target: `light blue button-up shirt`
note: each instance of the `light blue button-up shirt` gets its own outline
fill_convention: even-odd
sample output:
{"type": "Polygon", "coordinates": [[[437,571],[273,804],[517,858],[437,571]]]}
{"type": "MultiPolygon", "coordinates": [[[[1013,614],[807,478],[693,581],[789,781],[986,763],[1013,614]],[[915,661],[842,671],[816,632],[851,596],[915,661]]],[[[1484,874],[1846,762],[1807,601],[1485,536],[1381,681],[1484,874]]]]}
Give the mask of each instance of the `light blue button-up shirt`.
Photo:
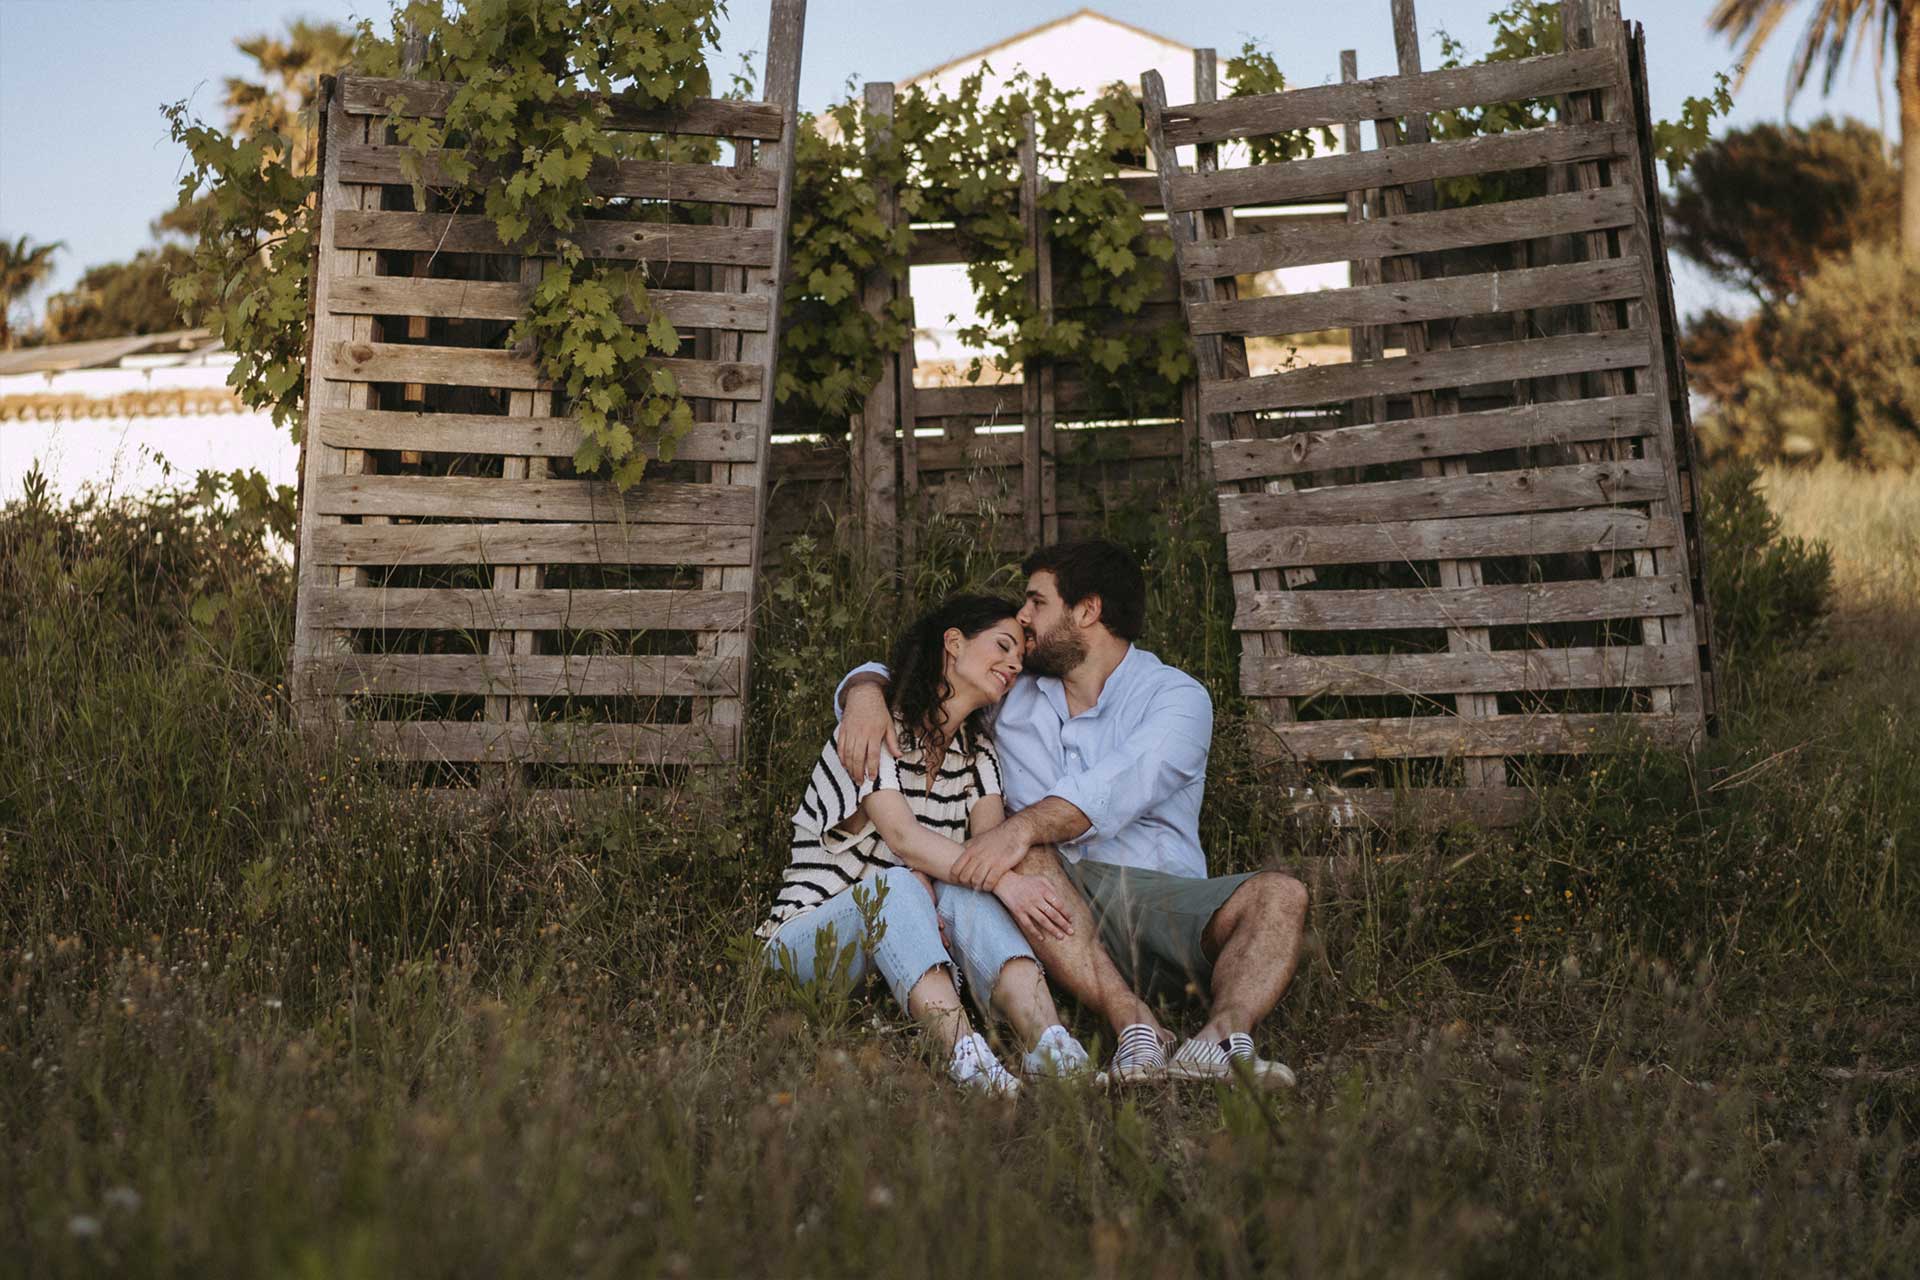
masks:
{"type": "MultiPolygon", "coordinates": [[[[998,707],[992,734],[1000,757],[1007,808],[1014,813],[1052,795],[1074,804],[1092,823],[1087,833],[1061,847],[1068,856],[1192,877],[1208,875],[1198,832],[1213,721],[1210,696],[1196,680],[1134,645],[1108,678],[1094,707],[1070,717],[1063,684],[1058,677],[1021,675],[998,707]]],[[[886,674],[886,667],[870,663],[852,672],[886,674]]]]}

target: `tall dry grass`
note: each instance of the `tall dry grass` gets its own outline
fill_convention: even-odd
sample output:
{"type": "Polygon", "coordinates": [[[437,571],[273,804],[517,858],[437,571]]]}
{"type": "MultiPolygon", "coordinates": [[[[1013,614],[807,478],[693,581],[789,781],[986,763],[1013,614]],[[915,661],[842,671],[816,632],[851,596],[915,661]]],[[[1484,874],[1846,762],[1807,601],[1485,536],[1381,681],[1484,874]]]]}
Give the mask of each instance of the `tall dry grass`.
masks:
{"type": "MultiPolygon", "coordinates": [[[[291,732],[282,691],[290,593],[257,534],[185,499],[140,509],[10,508],[0,518],[0,1275],[30,1276],[775,1275],[1897,1274],[1919,1252],[1920,1056],[1919,769],[1913,687],[1885,656],[1891,611],[1857,629],[1865,596],[1848,586],[1827,629],[1751,649],[1727,687],[1728,733],[1697,760],[1630,754],[1602,760],[1516,835],[1390,833],[1319,889],[1306,965],[1262,1046],[1302,1071],[1295,1094],[1037,1091],[1009,1110],[954,1093],[886,1002],[829,990],[800,1003],[763,980],[744,938],[769,900],[800,775],[831,724],[825,694],[847,663],[877,651],[890,615],[831,531],[796,551],[771,590],[748,764],[732,789],[675,811],[620,807],[577,820],[462,823],[374,782],[361,761],[308,755],[291,732]]],[[[1152,573],[1151,644],[1213,686],[1230,729],[1236,659],[1219,545],[1202,500],[1172,512],[1115,513],[1152,573]]],[[[1204,825],[1217,867],[1323,865],[1321,837],[1289,825],[1225,734],[1204,825]]],[[[969,521],[927,528],[919,594],[1014,580],[969,521]]]]}

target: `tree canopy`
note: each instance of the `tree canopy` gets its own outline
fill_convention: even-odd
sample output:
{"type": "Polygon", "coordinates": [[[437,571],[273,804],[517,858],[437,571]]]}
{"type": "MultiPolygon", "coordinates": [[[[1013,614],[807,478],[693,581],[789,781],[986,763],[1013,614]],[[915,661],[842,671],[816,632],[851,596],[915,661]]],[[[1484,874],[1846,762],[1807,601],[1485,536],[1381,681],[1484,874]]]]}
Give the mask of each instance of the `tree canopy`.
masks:
{"type": "Polygon", "coordinates": [[[1848,251],[1853,245],[1892,238],[1897,232],[1899,173],[1886,159],[1880,134],[1858,121],[1826,118],[1807,126],[1764,124],[1733,130],[1697,153],[1665,203],[1672,247],[1723,281],[1749,291],[1761,304],[1776,303],[1798,293],[1805,278],[1827,257],[1848,251]]]}

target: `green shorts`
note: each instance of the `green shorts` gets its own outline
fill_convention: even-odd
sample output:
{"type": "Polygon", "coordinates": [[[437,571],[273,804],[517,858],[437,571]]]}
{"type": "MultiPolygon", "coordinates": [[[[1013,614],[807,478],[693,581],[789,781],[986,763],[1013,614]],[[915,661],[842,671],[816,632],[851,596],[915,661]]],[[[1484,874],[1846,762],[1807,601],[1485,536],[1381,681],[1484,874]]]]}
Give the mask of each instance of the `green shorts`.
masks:
{"type": "Polygon", "coordinates": [[[1072,861],[1062,858],[1062,866],[1090,904],[1102,943],[1133,990],[1147,1000],[1177,997],[1190,988],[1203,999],[1209,996],[1213,964],[1204,951],[1203,935],[1213,916],[1232,894],[1257,872],[1209,878],[1194,878],[1088,860],[1072,861]]]}

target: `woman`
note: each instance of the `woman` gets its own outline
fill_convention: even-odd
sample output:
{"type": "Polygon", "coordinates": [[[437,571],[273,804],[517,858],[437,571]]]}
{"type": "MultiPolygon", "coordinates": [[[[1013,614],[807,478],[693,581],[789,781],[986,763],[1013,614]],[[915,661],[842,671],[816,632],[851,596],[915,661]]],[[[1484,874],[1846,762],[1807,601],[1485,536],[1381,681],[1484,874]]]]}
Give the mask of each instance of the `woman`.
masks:
{"type": "Polygon", "coordinates": [[[1014,916],[1043,927],[1066,927],[1063,908],[1042,880],[1012,872],[1002,878],[993,895],[1004,909],[975,913],[984,920],[948,948],[943,941],[961,896],[977,892],[945,882],[968,837],[1004,820],[998,764],[985,729],[986,709],[1003,697],[1021,671],[1026,640],[1011,602],[979,595],[953,596],[908,627],[892,648],[889,698],[904,756],[884,756],[877,780],[854,784],[829,741],[817,762],[795,826],[790,861],[772,912],[760,930],[772,963],[804,982],[815,978],[818,935],[831,927],[836,948],[854,944],[853,979],[879,971],[899,1002],[933,1039],[956,1083],[994,1093],[1013,1094],[1020,1086],[972,1026],[958,993],[960,976],[974,986],[977,1002],[1006,1016],[1027,1049],[1022,1067],[1029,1076],[1085,1071],[1087,1053],[1061,1024],[1038,963],[1014,916]],[[874,935],[869,937],[860,907],[880,896],[874,935]]]}

